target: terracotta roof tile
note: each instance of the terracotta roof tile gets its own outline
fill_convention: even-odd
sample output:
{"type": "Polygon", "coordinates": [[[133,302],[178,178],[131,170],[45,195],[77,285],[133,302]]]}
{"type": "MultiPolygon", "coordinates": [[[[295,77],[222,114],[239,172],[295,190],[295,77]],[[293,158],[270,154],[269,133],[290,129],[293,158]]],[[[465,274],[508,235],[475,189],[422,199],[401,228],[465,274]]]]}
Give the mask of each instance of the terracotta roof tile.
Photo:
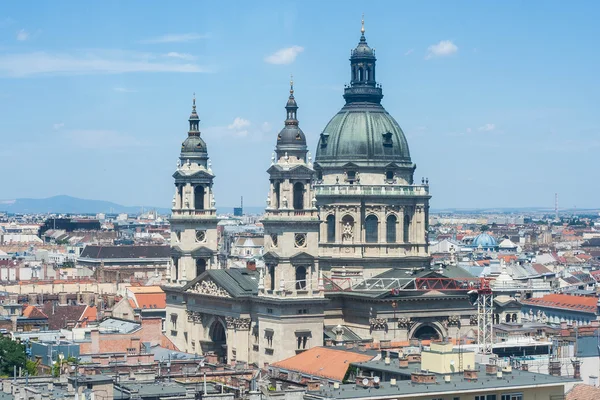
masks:
{"type": "Polygon", "coordinates": [[[363,354],[347,351],[322,347],[315,347],[292,357],[272,364],[273,367],[299,372],[304,374],[342,381],[351,363],[369,361],[373,359],[372,355],[363,354]]]}
{"type": "Polygon", "coordinates": [[[126,289],[133,293],[137,294],[138,293],[164,293],[160,286],[130,286],[126,289]]]}
{"type": "Polygon", "coordinates": [[[595,400],[600,399],[600,388],[593,386],[585,384],[576,384],[573,388],[566,393],[566,400],[595,400]]]}
{"type": "Polygon", "coordinates": [[[532,263],[532,268],[539,274],[544,274],[553,273],[548,268],[543,265],[538,263],[534,263],[533,265],[532,263]]]}
{"type": "Polygon", "coordinates": [[[32,305],[29,305],[24,308],[22,315],[27,318],[30,319],[48,319],[48,316],[43,312],[36,307],[32,305]]]}
{"type": "Polygon", "coordinates": [[[166,309],[166,296],[164,292],[160,294],[136,294],[135,297],[137,305],[137,308],[144,309],[166,309]]]}
{"type": "Polygon", "coordinates": [[[563,294],[549,294],[539,298],[533,298],[521,301],[525,304],[534,306],[549,307],[573,310],[574,311],[596,313],[598,300],[596,297],[584,296],[575,296],[563,294]]]}

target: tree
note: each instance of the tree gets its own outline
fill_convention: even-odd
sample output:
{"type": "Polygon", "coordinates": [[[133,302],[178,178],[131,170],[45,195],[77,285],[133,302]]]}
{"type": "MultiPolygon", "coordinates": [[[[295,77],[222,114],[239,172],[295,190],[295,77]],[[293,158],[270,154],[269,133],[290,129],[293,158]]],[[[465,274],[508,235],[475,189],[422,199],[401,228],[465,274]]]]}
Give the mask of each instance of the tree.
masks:
{"type": "Polygon", "coordinates": [[[483,225],[480,227],[480,231],[482,232],[486,232],[490,230],[488,229],[490,229],[488,225],[483,225]]]}
{"type": "Polygon", "coordinates": [[[13,374],[14,366],[18,368],[24,368],[26,365],[26,355],[24,346],[14,341],[7,337],[0,337],[0,372],[2,375],[9,376],[13,374]]]}

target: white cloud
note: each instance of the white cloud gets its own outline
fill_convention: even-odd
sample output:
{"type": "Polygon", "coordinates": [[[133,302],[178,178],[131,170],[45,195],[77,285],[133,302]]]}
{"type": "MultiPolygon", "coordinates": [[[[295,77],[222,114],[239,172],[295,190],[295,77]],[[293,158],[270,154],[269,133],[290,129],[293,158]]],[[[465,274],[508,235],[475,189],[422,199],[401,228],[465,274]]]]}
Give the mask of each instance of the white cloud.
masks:
{"type": "Polygon", "coordinates": [[[136,90],[122,87],[115,87],[114,86],[113,91],[121,93],[133,93],[137,92],[136,90]]]}
{"type": "Polygon", "coordinates": [[[491,123],[488,123],[478,128],[479,131],[489,132],[494,130],[495,129],[495,125],[491,123]]]}
{"type": "Polygon", "coordinates": [[[54,53],[38,52],[0,55],[0,77],[23,77],[39,75],[81,75],[104,74],[116,74],[138,72],[162,72],[197,73],[212,72],[209,68],[193,63],[186,63],[173,59],[156,61],[156,55],[121,51],[99,50],[94,52],[60,53],[54,53]]]}
{"type": "Polygon", "coordinates": [[[248,130],[247,128],[251,125],[250,121],[240,117],[236,117],[233,122],[233,123],[227,126],[227,129],[233,132],[235,136],[244,137],[248,135],[248,130]]]}
{"type": "Polygon", "coordinates": [[[207,38],[210,36],[206,34],[190,33],[185,33],[183,34],[166,34],[162,36],[148,39],[139,42],[149,44],[164,43],[182,43],[194,41],[207,38]]]}
{"type": "Polygon", "coordinates": [[[61,122],[62,123],[54,123],[53,126],[53,130],[59,130],[65,126],[65,124],[61,122]]]}
{"type": "Polygon", "coordinates": [[[299,54],[304,51],[303,47],[295,45],[290,47],[281,49],[270,55],[265,58],[265,62],[272,64],[276,64],[280,65],[293,63],[298,55],[299,54]]]}
{"type": "Polygon", "coordinates": [[[428,52],[425,59],[430,59],[436,57],[443,57],[451,55],[457,52],[458,48],[452,41],[448,40],[443,40],[438,43],[434,45],[428,46],[428,52]]]}
{"type": "Polygon", "coordinates": [[[190,54],[186,53],[172,52],[168,52],[170,53],[165,54],[165,57],[180,59],[185,60],[192,60],[196,59],[196,57],[190,54]]]}
{"type": "Polygon", "coordinates": [[[17,32],[16,39],[19,41],[26,41],[29,37],[30,36],[28,32],[24,29],[22,29],[17,32]]]}
{"type": "Polygon", "coordinates": [[[404,53],[404,56],[407,56],[413,53],[414,51],[414,49],[410,49],[404,53]]]}

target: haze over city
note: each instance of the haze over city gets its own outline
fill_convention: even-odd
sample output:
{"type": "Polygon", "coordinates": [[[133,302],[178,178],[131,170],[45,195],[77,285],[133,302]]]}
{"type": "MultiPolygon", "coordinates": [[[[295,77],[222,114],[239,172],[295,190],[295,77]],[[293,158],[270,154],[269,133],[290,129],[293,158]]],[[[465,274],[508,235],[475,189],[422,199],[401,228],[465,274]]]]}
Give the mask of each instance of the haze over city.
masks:
{"type": "Polygon", "coordinates": [[[196,92],[201,133],[206,140],[216,175],[215,196],[220,205],[235,206],[243,194],[247,205],[263,207],[268,188],[266,171],[283,118],[290,74],[294,75],[299,120],[313,155],[318,137],[331,116],[343,105],[342,89],[350,80],[347,62],[364,11],[367,35],[380,60],[377,80],[384,86],[383,104],[397,120],[408,138],[411,154],[418,164],[416,180],[426,175],[432,184],[433,208],[552,206],[557,191],[564,207],[596,207],[600,189],[590,179],[600,145],[597,111],[600,107],[598,71],[600,57],[594,50],[600,29],[594,22],[600,7],[596,2],[579,2],[565,10],[562,2],[451,3],[447,2],[360,2],[332,2],[174,3],[166,8],[119,2],[84,4],[70,1],[37,4],[5,3],[0,24],[0,70],[1,88],[0,153],[4,165],[16,166],[4,172],[0,200],[22,197],[39,198],[62,194],[126,204],[168,207],[172,196],[171,176],[181,142],[185,139],[192,97],[196,92]]]}

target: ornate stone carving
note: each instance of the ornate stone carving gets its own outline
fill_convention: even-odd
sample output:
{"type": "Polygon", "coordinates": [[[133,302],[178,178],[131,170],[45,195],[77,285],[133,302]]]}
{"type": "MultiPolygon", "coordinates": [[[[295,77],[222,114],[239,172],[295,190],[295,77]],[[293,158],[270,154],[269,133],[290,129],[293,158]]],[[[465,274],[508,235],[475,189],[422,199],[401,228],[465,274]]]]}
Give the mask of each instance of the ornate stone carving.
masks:
{"type": "Polygon", "coordinates": [[[225,317],[225,320],[227,329],[231,329],[235,328],[235,321],[236,319],[232,317],[225,317]]]}
{"type": "Polygon", "coordinates": [[[445,322],[445,327],[450,326],[456,326],[460,324],[460,316],[458,315],[451,315],[445,322]]]}
{"type": "Polygon", "coordinates": [[[410,330],[411,327],[413,323],[411,318],[409,317],[400,317],[398,320],[398,327],[402,329],[410,330]]]}
{"type": "Polygon", "coordinates": [[[470,318],[470,325],[473,326],[477,326],[478,324],[478,320],[477,315],[471,315],[470,318]]]}
{"type": "Polygon", "coordinates": [[[379,331],[383,330],[387,332],[388,328],[387,321],[385,318],[370,318],[370,331],[379,331]]]}
{"type": "Polygon", "coordinates": [[[202,313],[197,311],[187,310],[186,310],[188,322],[199,323],[203,322],[202,321],[202,313]]]}
{"type": "Polygon", "coordinates": [[[251,325],[251,319],[249,318],[241,318],[229,317],[225,317],[225,321],[227,329],[245,330],[249,330],[251,325]]]}
{"type": "Polygon", "coordinates": [[[231,296],[227,291],[220,287],[214,282],[210,280],[204,280],[197,283],[192,287],[192,291],[196,293],[202,294],[219,297],[223,297],[230,298],[231,296]]]}
{"type": "Polygon", "coordinates": [[[235,329],[238,330],[250,330],[251,320],[250,318],[237,318],[234,323],[235,325],[235,329]]]}

